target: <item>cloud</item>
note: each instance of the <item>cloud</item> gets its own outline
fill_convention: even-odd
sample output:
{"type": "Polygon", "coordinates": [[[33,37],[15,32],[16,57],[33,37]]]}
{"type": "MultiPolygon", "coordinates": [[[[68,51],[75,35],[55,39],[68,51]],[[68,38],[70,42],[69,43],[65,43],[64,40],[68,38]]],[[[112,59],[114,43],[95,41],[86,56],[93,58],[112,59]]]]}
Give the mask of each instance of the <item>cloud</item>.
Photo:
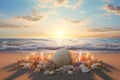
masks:
{"type": "Polygon", "coordinates": [[[80,20],[78,20],[67,18],[62,20],[65,21],[67,23],[71,24],[71,25],[84,26],[84,27],[90,24],[91,23],[91,19],[90,21],[89,17],[85,18],[84,18],[80,20]]]}
{"type": "Polygon", "coordinates": [[[74,10],[78,8],[83,2],[85,0],[77,0],[76,3],[72,4],[70,4],[70,0],[40,0],[40,5],[39,3],[38,7],[43,8],[54,8],[61,7],[70,8],[74,10]],[[49,4],[48,5],[48,3],[49,3],[49,4]]]}
{"type": "Polygon", "coordinates": [[[99,28],[89,29],[86,31],[93,32],[111,32],[116,31],[120,31],[120,26],[116,27],[111,27],[99,28]]]}
{"type": "Polygon", "coordinates": [[[9,23],[4,22],[0,21],[0,28],[12,28],[10,29],[15,28],[29,28],[33,26],[24,25],[20,25],[9,23]]]}
{"type": "Polygon", "coordinates": [[[107,5],[106,5],[102,8],[105,10],[109,12],[111,12],[117,15],[120,15],[120,7],[119,6],[107,5]]]}
{"type": "Polygon", "coordinates": [[[21,19],[31,21],[39,21],[40,20],[45,16],[43,15],[38,12],[34,10],[32,13],[32,14],[24,16],[15,16],[16,19],[21,19]]]}
{"type": "Polygon", "coordinates": [[[45,18],[49,15],[57,13],[55,12],[57,11],[53,11],[43,12],[38,12],[37,10],[33,10],[31,14],[24,16],[15,16],[16,19],[18,19],[22,20],[35,22],[38,21],[43,20],[43,18],[45,18]]]}
{"type": "Polygon", "coordinates": [[[106,13],[99,14],[94,16],[97,16],[98,18],[107,19],[111,19],[112,17],[112,13],[104,12],[106,13]]]}
{"type": "Polygon", "coordinates": [[[77,20],[69,19],[63,19],[66,21],[70,23],[77,24],[81,23],[82,21],[81,20],[77,20]]]}
{"type": "Polygon", "coordinates": [[[82,5],[82,4],[84,0],[78,0],[75,4],[71,5],[71,8],[75,10],[76,9],[81,5],[82,5]]]}
{"type": "Polygon", "coordinates": [[[80,11],[81,14],[85,14],[85,11],[83,10],[80,11]]]}
{"type": "MultiPolygon", "coordinates": [[[[18,16],[12,16],[11,18],[7,19],[7,18],[3,20],[0,20],[0,28],[12,28],[10,29],[15,28],[37,28],[41,22],[42,19],[43,21],[43,18],[47,18],[48,16],[49,15],[54,14],[57,12],[55,11],[43,12],[39,12],[35,10],[34,9],[32,13],[25,16],[16,15],[18,16]]],[[[6,16],[5,14],[3,17],[6,16]]]]}

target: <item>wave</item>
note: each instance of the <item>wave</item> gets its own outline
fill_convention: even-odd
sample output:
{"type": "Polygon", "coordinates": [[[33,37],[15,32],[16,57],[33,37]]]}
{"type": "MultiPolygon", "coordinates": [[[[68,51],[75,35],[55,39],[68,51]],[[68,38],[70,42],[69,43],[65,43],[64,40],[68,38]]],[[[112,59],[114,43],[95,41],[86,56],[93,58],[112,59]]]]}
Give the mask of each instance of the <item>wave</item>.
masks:
{"type": "Polygon", "coordinates": [[[120,50],[120,40],[119,38],[115,39],[117,38],[113,39],[65,39],[61,41],[60,41],[56,39],[0,39],[0,50],[43,50],[41,49],[48,50],[55,50],[61,48],[66,48],[72,50],[82,50],[80,49],[85,50],[120,50]]]}

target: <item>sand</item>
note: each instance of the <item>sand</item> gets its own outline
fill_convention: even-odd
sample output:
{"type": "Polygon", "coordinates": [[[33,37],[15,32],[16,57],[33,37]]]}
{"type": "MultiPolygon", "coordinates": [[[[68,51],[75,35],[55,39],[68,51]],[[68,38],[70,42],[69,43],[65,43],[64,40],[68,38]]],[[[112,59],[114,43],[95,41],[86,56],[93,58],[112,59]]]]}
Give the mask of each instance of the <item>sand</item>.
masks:
{"type": "Polygon", "coordinates": [[[88,73],[87,74],[83,73],[79,72],[81,73],[76,73],[72,75],[68,75],[66,74],[64,75],[60,74],[49,76],[47,76],[42,73],[34,73],[33,71],[29,71],[25,70],[15,69],[12,67],[15,63],[16,61],[24,58],[27,53],[28,52],[23,53],[25,52],[9,52],[3,51],[5,52],[0,52],[0,80],[120,80],[120,76],[119,78],[120,72],[120,51],[90,51],[93,55],[94,53],[95,58],[99,59],[97,60],[102,60],[105,64],[108,67],[105,69],[99,70],[95,70],[88,73]]]}

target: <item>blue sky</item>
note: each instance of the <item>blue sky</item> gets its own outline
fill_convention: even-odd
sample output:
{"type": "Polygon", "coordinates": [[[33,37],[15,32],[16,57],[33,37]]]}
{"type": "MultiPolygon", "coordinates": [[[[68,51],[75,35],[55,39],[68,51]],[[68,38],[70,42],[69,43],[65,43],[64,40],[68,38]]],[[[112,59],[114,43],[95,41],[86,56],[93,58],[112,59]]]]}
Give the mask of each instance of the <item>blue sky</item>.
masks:
{"type": "Polygon", "coordinates": [[[120,0],[73,0],[0,0],[0,37],[3,38],[56,38],[58,35],[58,33],[61,33],[63,37],[68,38],[109,38],[120,37],[120,33],[119,35],[120,29],[120,22],[119,24],[120,18],[120,3],[119,5],[120,0]]]}

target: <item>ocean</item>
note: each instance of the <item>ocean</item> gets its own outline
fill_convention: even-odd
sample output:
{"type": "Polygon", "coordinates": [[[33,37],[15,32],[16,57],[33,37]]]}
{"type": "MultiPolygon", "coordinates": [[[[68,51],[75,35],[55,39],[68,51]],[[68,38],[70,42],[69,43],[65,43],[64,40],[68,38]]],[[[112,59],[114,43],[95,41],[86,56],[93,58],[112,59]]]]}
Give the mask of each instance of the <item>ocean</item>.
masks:
{"type": "Polygon", "coordinates": [[[61,48],[66,48],[70,50],[77,50],[75,51],[80,50],[120,50],[120,38],[81,38],[65,39],[60,40],[58,39],[52,39],[54,38],[50,39],[14,39],[16,38],[12,39],[0,38],[0,51],[13,50],[13,51],[16,50],[55,50],[61,48]]]}

